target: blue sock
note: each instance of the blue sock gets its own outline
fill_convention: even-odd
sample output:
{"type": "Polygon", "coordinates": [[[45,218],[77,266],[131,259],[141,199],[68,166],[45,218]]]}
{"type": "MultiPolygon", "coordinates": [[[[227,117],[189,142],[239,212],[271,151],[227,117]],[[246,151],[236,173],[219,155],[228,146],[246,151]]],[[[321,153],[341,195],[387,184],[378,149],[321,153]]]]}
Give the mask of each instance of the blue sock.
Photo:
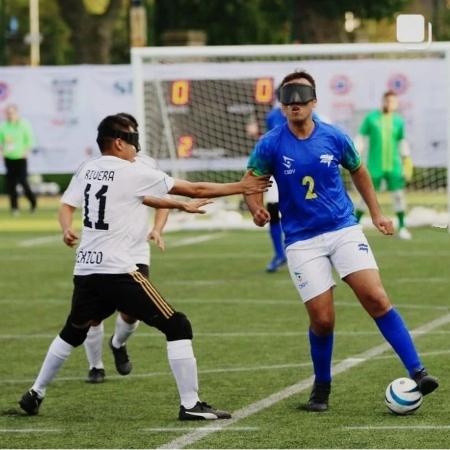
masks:
{"type": "Polygon", "coordinates": [[[270,223],[270,234],[275,252],[276,257],[279,258],[285,258],[285,254],[282,239],[282,230],[280,222],[279,222],[275,224],[270,223]]]}
{"type": "Polygon", "coordinates": [[[315,381],[321,383],[327,383],[331,382],[331,363],[333,347],[334,334],[332,333],[326,336],[318,336],[313,333],[311,329],[309,329],[309,334],[311,357],[313,362],[315,377],[315,381]]]}
{"type": "Polygon", "coordinates": [[[390,344],[401,360],[403,364],[408,371],[411,378],[415,372],[423,368],[423,366],[420,359],[408,330],[400,314],[393,308],[387,313],[381,317],[374,319],[377,325],[384,337],[390,344]]]}

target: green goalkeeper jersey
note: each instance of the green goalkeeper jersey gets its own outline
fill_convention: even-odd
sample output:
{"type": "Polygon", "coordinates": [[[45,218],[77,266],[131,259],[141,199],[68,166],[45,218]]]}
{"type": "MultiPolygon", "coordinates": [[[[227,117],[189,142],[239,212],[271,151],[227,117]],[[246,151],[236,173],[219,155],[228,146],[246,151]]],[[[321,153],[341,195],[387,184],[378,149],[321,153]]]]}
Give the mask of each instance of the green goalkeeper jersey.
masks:
{"type": "Polygon", "coordinates": [[[369,138],[369,148],[367,160],[367,166],[370,173],[373,178],[383,177],[385,174],[390,173],[402,176],[402,160],[399,149],[399,143],[404,137],[404,120],[399,114],[395,113],[384,114],[382,111],[373,111],[366,116],[360,128],[360,134],[369,138]]]}
{"type": "Polygon", "coordinates": [[[34,146],[34,138],[30,124],[26,121],[22,119],[16,122],[11,122],[5,121],[0,126],[0,146],[3,152],[3,156],[7,159],[15,160],[25,158],[28,152],[34,146]]]}

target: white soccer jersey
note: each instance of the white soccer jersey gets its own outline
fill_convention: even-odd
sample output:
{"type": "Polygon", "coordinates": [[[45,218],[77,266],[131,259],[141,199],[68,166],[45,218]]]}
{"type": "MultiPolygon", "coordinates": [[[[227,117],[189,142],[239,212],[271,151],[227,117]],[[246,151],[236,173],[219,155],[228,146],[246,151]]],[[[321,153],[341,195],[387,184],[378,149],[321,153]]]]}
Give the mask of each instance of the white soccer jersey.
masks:
{"type": "Polygon", "coordinates": [[[60,202],[76,207],[82,207],[83,227],[80,244],[77,250],[74,275],[87,275],[95,273],[126,273],[136,270],[136,263],[130,250],[136,239],[135,227],[142,225],[136,223],[136,219],[139,215],[139,210],[143,207],[142,202],[144,196],[163,197],[173,188],[174,180],[163,172],[151,168],[146,165],[128,161],[112,156],[102,156],[84,163],[73,177],[69,186],[60,202]]]}
{"type": "MultiPolygon", "coordinates": [[[[134,241],[130,247],[130,252],[134,262],[137,264],[142,264],[149,265],[150,261],[150,246],[147,240],[149,230],[149,226],[152,210],[153,209],[142,204],[141,207],[136,209],[136,216],[134,220],[134,225],[132,231],[134,235],[134,241]]],[[[135,161],[136,164],[141,164],[146,167],[156,170],[159,170],[155,160],[145,155],[137,154],[135,161]]]]}

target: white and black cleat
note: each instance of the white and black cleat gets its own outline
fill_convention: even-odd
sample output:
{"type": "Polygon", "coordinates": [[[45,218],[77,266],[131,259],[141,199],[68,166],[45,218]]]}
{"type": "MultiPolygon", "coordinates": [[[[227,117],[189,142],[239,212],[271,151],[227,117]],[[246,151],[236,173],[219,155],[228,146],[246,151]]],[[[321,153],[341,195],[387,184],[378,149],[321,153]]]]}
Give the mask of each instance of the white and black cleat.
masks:
{"type": "Polygon", "coordinates": [[[181,404],[179,414],[179,420],[208,420],[229,419],[231,418],[231,414],[225,411],[218,410],[204,402],[199,401],[193,408],[187,409],[181,404]]]}

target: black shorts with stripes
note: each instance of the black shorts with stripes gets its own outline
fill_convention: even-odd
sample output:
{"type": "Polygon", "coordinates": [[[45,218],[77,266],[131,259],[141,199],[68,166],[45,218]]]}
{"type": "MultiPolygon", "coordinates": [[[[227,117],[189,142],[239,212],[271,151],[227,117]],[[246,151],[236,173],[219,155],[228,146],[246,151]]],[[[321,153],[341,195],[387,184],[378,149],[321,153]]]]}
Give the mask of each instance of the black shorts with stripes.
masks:
{"type": "Polygon", "coordinates": [[[164,323],[175,314],[175,310],[170,306],[147,278],[139,270],[131,273],[121,274],[95,274],[83,276],[74,275],[74,286],[70,316],[71,322],[77,325],[82,325],[91,320],[100,321],[110,316],[117,310],[121,311],[132,317],[139,319],[151,326],[161,329],[165,328],[164,323]]]}

